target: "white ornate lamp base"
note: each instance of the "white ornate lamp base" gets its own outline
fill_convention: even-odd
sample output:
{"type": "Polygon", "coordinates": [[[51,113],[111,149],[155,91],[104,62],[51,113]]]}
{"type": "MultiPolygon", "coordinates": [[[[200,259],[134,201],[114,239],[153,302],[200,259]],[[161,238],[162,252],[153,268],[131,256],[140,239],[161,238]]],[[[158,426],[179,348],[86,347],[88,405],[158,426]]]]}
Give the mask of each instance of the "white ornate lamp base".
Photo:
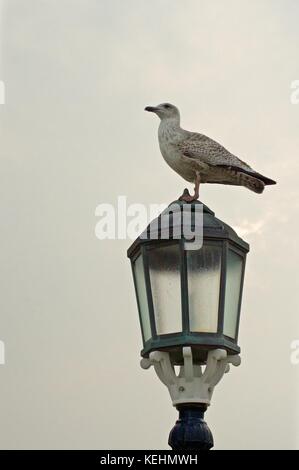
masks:
{"type": "Polygon", "coordinates": [[[180,371],[178,375],[175,374],[174,366],[171,361],[171,356],[169,352],[159,351],[155,351],[151,352],[149,358],[143,358],[141,361],[141,367],[146,370],[153,365],[157,375],[162,382],[167,386],[174,406],[183,404],[194,403],[210,405],[211,398],[216,384],[220,381],[224,374],[229,371],[229,364],[236,366],[240,366],[241,360],[240,355],[227,355],[227,351],[223,349],[210,350],[208,353],[207,362],[204,371],[202,370],[204,366],[198,365],[193,363],[192,350],[189,346],[183,348],[184,365],[180,367],[180,371]]]}

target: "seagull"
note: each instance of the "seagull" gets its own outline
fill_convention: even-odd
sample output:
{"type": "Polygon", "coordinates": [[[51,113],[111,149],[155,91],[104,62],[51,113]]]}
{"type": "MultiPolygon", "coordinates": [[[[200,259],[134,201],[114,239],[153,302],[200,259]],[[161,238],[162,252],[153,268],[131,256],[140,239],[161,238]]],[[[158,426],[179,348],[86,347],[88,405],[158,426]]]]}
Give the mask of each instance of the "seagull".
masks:
{"type": "Polygon", "coordinates": [[[187,181],[195,184],[194,195],[190,195],[186,188],[180,199],[186,202],[191,202],[198,199],[199,195],[199,187],[201,183],[216,183],[230,185],[243,186],[256,193],[262,193],[264,189],[265,185],[271,185],[276,184],[276,182],[252,169],[249,165],[227,150],[220,144],[208,137],[202,134],[185,130],[180,127],[180,114],[177,107],[169,103],[163,103],[156,106],[147,106],[145,110],[156,114],[160,119],[160,123],[158,133],[159,144],[161,153],[167,164],[176,172],[187,181]]]}

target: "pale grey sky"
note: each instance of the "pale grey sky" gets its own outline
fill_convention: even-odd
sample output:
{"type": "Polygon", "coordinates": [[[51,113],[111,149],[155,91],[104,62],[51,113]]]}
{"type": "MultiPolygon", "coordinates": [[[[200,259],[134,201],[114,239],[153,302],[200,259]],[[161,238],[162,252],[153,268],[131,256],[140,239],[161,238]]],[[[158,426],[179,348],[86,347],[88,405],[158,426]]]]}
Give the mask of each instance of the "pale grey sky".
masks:
{"type": "Polygon", "coordinates": [[[240,230],[251,246],[246,272],[240,334],[243,364],[229,373],[215,391],[206,419],[213,432],[216,448],[299,448],[297,383],[299,379],[299,366],[290,365],[290,342],[299,337],[298,306],[298,264],[297,235],[299,227],[298,148],[299,106],[290,103],[291,82],[299,78],[298,48],[299,34],[298,26],[299,4],[294,0],[184,0],[2,0],[0,78],[6,83],[6,104],[0,106],[1,138],[1,255],[0,338],[6,345],[6,366],[0,366],[0,448],[167,448],[167,437],[177,415],[166,390],[151,371],[144,371],[138,366],[141,342],[130,268],[125,252],[131,240],[100,241],[94,236],[96,206],[103,202],[115,204],[119,195],[126,195],[129,203],[167,203],[179,197],[186,183],[164,164],[157,145],[157,119],[143,112],[145,106],[169,100],[181,108],[182,126],[208,134],[260,171],[280,183],[259,196],[239,187],[203,186],[200,199],[215,211],[218,217],[240,230]]]}

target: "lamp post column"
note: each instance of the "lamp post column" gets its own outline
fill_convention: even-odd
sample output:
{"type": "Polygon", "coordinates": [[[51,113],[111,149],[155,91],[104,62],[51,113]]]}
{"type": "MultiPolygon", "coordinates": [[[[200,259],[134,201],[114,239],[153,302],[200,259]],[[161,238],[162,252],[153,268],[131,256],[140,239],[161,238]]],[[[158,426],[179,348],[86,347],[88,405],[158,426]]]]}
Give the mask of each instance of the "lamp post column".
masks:
{"type": "Polygon", "coordinates": [[[171,448],[176,451],[191,451],[208,450],[212,448],[214,444],[212,433],[204,419],[204,414],[207,408],[207,404],[183,404],[176,407],[179,412],[179,418],[171,431],[170,431],[168,443],[171,448]]]}

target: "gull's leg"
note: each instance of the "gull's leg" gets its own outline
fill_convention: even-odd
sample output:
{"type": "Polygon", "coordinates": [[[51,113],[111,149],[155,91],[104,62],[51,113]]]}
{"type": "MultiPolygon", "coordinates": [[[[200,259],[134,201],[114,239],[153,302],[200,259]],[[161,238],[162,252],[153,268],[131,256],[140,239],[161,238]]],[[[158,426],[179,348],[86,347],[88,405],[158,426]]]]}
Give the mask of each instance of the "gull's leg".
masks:
{"type": "Polygon", "coordinates": [[[179,200],[187,202],[191,202],[197,200],[199,196],[200,177],[200,175],[198,171],[196,173],[195,185],[194,190],[194,194],[192,197],[190,194],[188,190],[189,189],[185,189],[182,196],[179,199],[179,200]]]}
{"type": "Polygon", "coordinates": [[[199,196],[199,189],[201,180],[200,178],[200,174],[197,170],[196,175],[194,191],[194,200],[197,200],[199,196]]]}

